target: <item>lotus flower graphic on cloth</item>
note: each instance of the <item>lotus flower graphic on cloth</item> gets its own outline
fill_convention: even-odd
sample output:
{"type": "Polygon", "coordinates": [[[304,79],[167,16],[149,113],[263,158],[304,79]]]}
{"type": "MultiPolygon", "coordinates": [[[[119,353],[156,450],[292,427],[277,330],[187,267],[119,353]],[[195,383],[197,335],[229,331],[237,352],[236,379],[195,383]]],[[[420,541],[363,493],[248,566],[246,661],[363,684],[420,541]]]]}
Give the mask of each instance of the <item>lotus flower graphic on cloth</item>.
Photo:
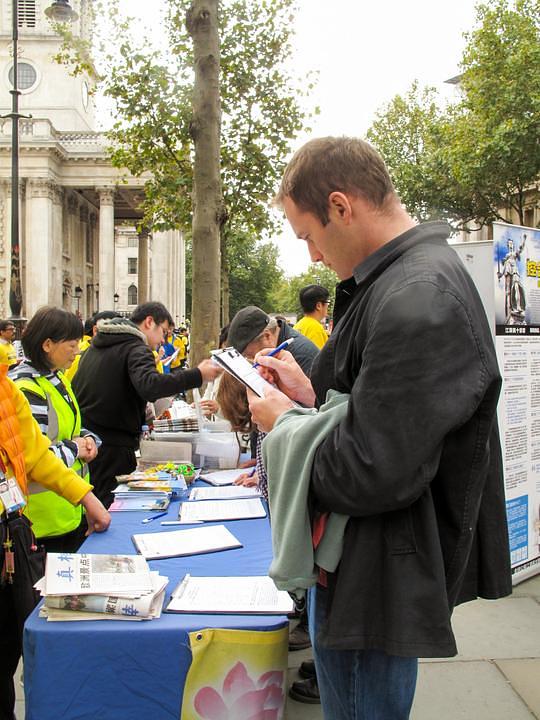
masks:
{"type": "Polygon", "coordinates": [[[237,662],[228,673],[223,682],[223,689],[221,695],[215,688],[208,686],[202,688],[196,695],[194,701],[195,710],[203,720],[277,720],[281,715],[284,700],[283,687],[284,673],[280,671],[269,671],[260,676],[256,683],[249,675],[245,666],[242,662],[237,662]]]}

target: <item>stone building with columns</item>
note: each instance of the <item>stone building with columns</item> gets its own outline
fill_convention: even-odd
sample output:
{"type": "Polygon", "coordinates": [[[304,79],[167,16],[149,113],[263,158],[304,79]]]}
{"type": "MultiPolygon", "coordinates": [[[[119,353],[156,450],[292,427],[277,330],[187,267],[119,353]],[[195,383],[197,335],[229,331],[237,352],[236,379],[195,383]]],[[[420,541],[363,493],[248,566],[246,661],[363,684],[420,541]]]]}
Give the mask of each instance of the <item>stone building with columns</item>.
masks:
{"type": "MultiPolygon", "coordinates": [[[[71,76],[67,68],[53,61],[61,43],[44,14],[51,0],[19,0],[19,61],[20,112],[31,117],[21,119],[19,126],[19,210],[23,303],[22,314],[29,318],[40,305],[53,304],[79,311],[84,318],[99,309],[131,310],[137,303],[150,299],[162,301],[179,321],[185,318],[184,245],[181,233],[174,231],[154,233],[135,230],[142,213],[138,209],[144,194],[144,180],[112,167],[108,159],[104,134],[97,132],[91,77],[71,76]]],[[[10,315],[9,301],[11,202],[11,120],[3,117],[0,121],[0,318],[10,315]]],[[[11,0],[0,0],[0,116],[10,113],[12,79],[11,0]]],[[[74,34],[87,41],[91,35],[89,0],[71,0],[71,6],[79,15],[72,27],[74,34]]]]}

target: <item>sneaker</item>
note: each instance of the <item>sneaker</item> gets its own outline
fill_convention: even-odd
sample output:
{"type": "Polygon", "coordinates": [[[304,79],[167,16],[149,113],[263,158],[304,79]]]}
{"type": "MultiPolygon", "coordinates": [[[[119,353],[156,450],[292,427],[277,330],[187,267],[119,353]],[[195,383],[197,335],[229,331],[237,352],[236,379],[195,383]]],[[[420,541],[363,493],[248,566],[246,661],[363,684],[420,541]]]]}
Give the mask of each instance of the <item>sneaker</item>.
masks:
{"type": "Polygon", "coordinates": [[[306,626],[302,624],[299,624],[290,632],[288,644],[289,651],[302,650],[311,647],[311,642],[308,630],[306,626]]]}
{"type": "Polygon", "coordinates": [[[317,682],[315,678],[310,678],[303,680],[293,682],[289,690],[289,695],[292,699],[303,703],[316,704],[320,704],[320,696],[317,682]]]}
{"type": "Polygon", "coordinates": [[[305,679],[316,678],[316,673],[314,659],[302,662],[298,670],[298,674],[305,679]]]}

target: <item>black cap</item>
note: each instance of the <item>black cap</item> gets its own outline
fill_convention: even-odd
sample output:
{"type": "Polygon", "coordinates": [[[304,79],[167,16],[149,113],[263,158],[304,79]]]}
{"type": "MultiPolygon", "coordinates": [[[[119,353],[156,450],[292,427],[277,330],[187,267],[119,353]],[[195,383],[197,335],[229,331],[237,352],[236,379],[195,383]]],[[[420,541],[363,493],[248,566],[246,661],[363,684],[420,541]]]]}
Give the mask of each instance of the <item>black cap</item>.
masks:
{"type": "Polygon", "coordinates": [[[230,324],[227,340],[228,344],[238,350],[241,354],[245,349],[258,335],[262,333],[270,321],[270,317],[262,310],[255,306],[247,306],[239,311],[234,317],[230,324]]]}

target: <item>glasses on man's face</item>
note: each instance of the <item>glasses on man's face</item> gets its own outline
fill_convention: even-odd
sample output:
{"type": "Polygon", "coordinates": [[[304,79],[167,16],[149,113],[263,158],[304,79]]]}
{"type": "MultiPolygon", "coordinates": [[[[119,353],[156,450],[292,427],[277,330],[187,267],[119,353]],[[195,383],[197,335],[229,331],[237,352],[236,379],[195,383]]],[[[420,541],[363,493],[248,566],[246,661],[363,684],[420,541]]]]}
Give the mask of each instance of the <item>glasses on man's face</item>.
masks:
{"type": "Polygon", "coordinates": [[[160,329],[162,332],[163,337],[165,340],[168,336],[169,332],[169,326],[167,325],[160,325],[154,321],[155,327],[160,329]]]}

